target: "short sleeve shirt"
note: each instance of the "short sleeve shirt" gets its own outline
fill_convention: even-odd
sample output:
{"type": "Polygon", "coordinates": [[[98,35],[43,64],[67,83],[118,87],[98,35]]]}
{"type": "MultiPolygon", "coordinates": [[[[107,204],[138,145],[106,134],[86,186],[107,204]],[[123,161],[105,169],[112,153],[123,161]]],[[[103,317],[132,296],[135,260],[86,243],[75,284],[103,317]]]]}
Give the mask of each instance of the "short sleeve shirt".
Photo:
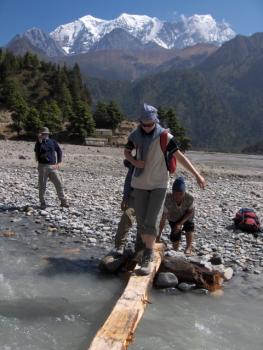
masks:
{"type": "MultiPolygon", "coordinates": [[[[177,204],[173,199],[172,193],[167,194],[164,206],[164,212],[167,216],[168,221],[170,221],[175,222],[179,220],[185,215],[188,210],[190,210],[194,209],[194,197],[190,194],[186,192],[181,204],[177,206],[177,204]]],[[[188,219],[192,219],[194,215],[194,212],[192,218],[188,219]]]]}

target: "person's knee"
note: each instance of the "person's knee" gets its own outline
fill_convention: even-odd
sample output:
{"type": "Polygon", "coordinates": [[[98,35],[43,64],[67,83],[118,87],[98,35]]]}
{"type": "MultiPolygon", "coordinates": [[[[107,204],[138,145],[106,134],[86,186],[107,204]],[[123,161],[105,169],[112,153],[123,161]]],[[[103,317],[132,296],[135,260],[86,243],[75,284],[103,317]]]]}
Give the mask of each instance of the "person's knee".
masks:
{"type": "Polygon", "coordinates": [[[157,237],[158,231],[156,226],[152,225],[145,225],[144,228],[144,230],[143,234],[146,234],[150,236],[157,237]]]}
{"type": "Polygon", "coordinates": [[[186,221],[183,227],[183,229],[186,233],[189,232],[193,232],[195,230],[195,226],[193,221],[186,221]]]}
{"type": "Polygon", "coordinates": [[[180,241],[181,239],[182,231],[180,230],[172,230],[170,234],[170,238],[171,242],[173,242],[180,241]]]}

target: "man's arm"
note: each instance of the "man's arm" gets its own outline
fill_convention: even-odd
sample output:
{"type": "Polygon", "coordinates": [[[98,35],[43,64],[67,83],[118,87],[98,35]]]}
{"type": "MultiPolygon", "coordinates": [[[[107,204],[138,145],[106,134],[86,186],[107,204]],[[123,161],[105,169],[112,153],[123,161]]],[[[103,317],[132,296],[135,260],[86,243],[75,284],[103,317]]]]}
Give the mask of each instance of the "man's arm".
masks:
{"type": "Polygon", "coordinates": [[[187,170],[194,175],[200,187],[204,189],[205,185],[205,180],[197,170],[192,164],[190,161],[181,151],[177,150],[175,153],[177,159],[182,166],[187,170]]]}
{"type": "Polygon", "coordinates": [[[130,194],[132,190],[131,184],[132,176],[134,168],[134,167],[131,166],[128,171],[125,179],[123,191],[123,197],[121,205],[121,208],[123,211],[127,209],[128,205],[128,201],[130,194]]]}
{"type": "Polygon", "coordinates": [[[124,154],[125,158],[134,166],[137,168],[139,168],[143,169],[145,164],[146,163],[142,160],[136,160],[132,155],[132,151],[135,147],[132,141],[129,140],[127,144],[125,145],[124,154]]]}
{"type": "Polygon", "coordinates": [[[60,147],[56,141],[54,139],[53,141],[55,146],[55,150],[57,154],[57,164],[60,165],[62,161],[62,151],[60,147]]]}
{"type": "Polygon", "coordinates": [[[181,226],[179,227],[183,226],[184,223],[193,216],[194,212],[194,208],[191,208],[187,210],[187,211],[179,221],[178,221],[176,226],[181,226]]]}
{"type": "Polygon", "coordinates": [[[35,159],[38,163],[38,156],[40,145],[39,141],[37,142],[36,143],[34,149],[35,155],[35,159]]]}

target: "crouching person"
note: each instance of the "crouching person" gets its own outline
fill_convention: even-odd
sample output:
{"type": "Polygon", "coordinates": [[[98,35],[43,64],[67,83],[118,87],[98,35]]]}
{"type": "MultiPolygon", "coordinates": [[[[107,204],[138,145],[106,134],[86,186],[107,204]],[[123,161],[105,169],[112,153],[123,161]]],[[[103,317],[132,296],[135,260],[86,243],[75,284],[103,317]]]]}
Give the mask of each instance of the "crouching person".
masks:
{"type": "Polygon", "coordinates": [[[190,194],[186,192],[185,182],[183,177],[178,177],[174,182],[172,188],[172,193],[168,193],[165,201],[163,215],[160,223],[160,227],[158,239],[159,240],[165,224],[166,219],[168,220],[171,230],[170,238],[172,242],[174,250],[178,251],[180,243],[183,230],[186,235],[186,242],[185,255],[190,256],[194,252],[192,247],[194,232],[194,197],[190,194]]]}

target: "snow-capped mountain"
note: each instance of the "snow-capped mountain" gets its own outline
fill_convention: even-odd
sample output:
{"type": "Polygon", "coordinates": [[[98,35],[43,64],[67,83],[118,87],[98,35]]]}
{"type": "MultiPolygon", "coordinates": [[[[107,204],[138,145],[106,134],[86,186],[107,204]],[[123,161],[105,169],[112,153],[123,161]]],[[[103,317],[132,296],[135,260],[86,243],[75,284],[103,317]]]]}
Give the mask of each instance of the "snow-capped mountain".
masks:
{"type": "MultiPolygon", "coordinates": [[[[172,23],[162,21],[155,17],[151,17],[143,15],[130,15],[125,13],[112,20],[105,20],[96,18],[89,15],[80,18],[73,22],[57,27],[50,35],[58,45],[67,54],[75,54],[88,52],[98,46],[99,41],[116,29],[122,29],[137,39],[143,44],[154,43],[166,49],[177,48],[182,48],[200,43],[209,43],[219,45],[233,38],[236,34],[226,22],[219,23],[210,15],[195,15],[188,17],[184,16],[177,22],[172,23]]],[[[114,34],[116,37],[116,30],[114,34]]]]}
{"type": "Polygon", "coordinates": [[[55,42],[49,34],[44,33],[41,29],[37,28],[32,28],[21,34],[15,37],[17,41],[20,38],[25,38],[35,47],[43,51],[46,55],[50,57],[63,55],[65,54],[64,50],[60,47],[60,45],[55,42]]]}

